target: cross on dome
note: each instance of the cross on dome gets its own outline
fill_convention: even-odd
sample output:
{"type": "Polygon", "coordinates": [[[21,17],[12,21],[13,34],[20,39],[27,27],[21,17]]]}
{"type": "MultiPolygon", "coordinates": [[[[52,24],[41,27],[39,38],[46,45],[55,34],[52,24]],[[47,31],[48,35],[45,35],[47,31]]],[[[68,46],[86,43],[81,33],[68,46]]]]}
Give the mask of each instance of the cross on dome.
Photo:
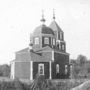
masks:
{"type": "Polygon", "coordinates": [[[42,10],[42,17],[41,21],[44,25],[44,23],[46,20],[44,18],[44,10],[42,10]]]}
{"type": "Polygon", "coordinates": [[[55,21],[55,9],[53,9],[53,18],[55,21]]]}

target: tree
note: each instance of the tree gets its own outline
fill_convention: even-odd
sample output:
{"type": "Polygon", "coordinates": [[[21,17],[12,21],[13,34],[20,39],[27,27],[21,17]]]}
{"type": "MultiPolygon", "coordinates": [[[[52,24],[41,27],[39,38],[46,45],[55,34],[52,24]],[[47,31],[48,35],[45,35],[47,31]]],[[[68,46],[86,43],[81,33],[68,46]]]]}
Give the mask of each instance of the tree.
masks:
{"type": "Polygon", "coordinates": [[[76,65],[77,61],[76,63],[76,59],[70,59],[70,64],[72,65],[76,65]]]}
{"type": "Polygon", "coordinates": [[[10,73],[10,66],[6,64],[2,65],[0,65],[0,76],[9,77],[10,73]]]}
{"type": "Polygon", "coordinates": [[[87,60],[86,56],[82,55],[78,55],[77,59],[77,63],[81,66],[84,65],[87,60]]]}

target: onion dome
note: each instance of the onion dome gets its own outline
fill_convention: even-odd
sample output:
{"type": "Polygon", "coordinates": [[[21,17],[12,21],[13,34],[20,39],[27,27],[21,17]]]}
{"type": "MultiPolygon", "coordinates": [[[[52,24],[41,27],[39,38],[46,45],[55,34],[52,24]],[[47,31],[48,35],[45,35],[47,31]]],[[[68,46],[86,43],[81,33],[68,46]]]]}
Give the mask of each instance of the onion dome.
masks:
{"type": "Polygon", "coordinates": [[[47,26],[43,24],[44,25],[41,25],[35,29],[33,34],[36,35],[45,34],[49,34],[54,35],[54,34],[53,30],[49,27],[47,27],[47,26]]]}
{"type": "Polygon", "coordinates": [[[46,20],[45,21],[44,15],[44,11],[42,9],[42,19],[40,20],[42,23],[43,24],[39,26],[35,29],[33,34],[35,35],[33,36],[37,36],[43,34],[49,34],[54,35],[54,34],[53,30],[49,27],[48,27],[44,24],[46,20]]]}

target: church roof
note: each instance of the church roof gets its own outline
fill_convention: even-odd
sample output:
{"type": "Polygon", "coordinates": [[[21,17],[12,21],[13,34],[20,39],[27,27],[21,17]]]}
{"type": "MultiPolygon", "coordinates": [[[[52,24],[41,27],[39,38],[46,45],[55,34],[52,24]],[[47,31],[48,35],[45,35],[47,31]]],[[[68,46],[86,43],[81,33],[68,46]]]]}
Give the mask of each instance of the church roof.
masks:
{"type": "Polygon", "coordinates": [[[32,61],[39,62],[37,61],[42,62],[47,62],[51,61],[50,57],[51,58],[49,54],[48,57],[42,55],[43,53],[44,52],[40,53],[30,52],[31,58],[32,61]]]}
{"type": "Polygon", "coordinates": [[[34,30],[34,35],[45,34],[50,34],[54,35],[54,34],[53,30],[49,27],[48,27],[45,25],[41,25],[34,30]]]}
{"type": "Polygon", "coordinates": [[[62,52],[60,52],[60,51],[54,48],[52,48],[48,46],[45,47],[37,51],[36,53],[48,52],[52,52],[52,51],[63,54],[69,55],[69,53],[64,52],[66,53],[62,52]]]}
{"type": "Polygon", "coordinates": [[[53,29],[53,31],[59,31],[63,32],[61,28],[59,26],[55,20],[53,21],[52,21],[49,27],[53,29]]]}
{"type": "Polygon", "coordinates": [[[16,54],[21,53],[25,53],[29,51],[29,47],[27,47],[23,49],[16,52],[16,54]]]}
{"type": "Polygon", "coordinates": [[[40,61],[47,62],[51,60],[51,52],[54,51],[54,52],[63,54],[70,55],[68,53],[60,52],[58,51],[60,50],[52,49],[51,47],[47,46],[35,52],[33,51],[29,51],[29,48],[26,48],[17,52],[16,53],[16,57],[15,61],[27,61],[25,62],[33,60],[31,61],[38,61],[36,62],[40,61]],[[46,56],[47,56],[47,57],[46,58],[46,56]]]}

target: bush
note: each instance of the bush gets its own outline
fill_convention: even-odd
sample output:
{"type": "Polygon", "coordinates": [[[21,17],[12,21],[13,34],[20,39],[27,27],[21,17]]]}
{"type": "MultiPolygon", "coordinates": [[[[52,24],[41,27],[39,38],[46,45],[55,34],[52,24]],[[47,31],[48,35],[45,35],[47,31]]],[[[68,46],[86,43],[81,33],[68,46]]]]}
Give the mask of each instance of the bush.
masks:
{"type": "Polygon", "coordinates": [[[26,82],[22,83],[23,82],[19,81],[19,79],[15,79],[14,81],[6,81],[0,82],[0,90],[70,90],[70,89],[75,87],[79,85],[85,81],[86,80],[60,80],[56,82],[55,80],[55,82],[51,80],[47,80],[42,76],[38,77],[37,76],[37,80],[36,78],[33,83],[29,84],[25,83],[26,82]]]}
{"type": "Polygon", "coordinates": [[[30,89],[31,85],[29,85],[26,83],[22,83],[23,90],[32,90],[30,89]]]}
{"type": "Polygon", "coordinates": [[[10,81],[6,82],[8,81],[3,81],[0,85],[0,90],[24,90],[21,82],[17,80],[13,81],[10,81]]]}
{"type": "Polygon", "coordinates": [[[56,86],[53,84],[51,80],[47,80],[47,89],[50,90],[56,90],[56,86]]]}

